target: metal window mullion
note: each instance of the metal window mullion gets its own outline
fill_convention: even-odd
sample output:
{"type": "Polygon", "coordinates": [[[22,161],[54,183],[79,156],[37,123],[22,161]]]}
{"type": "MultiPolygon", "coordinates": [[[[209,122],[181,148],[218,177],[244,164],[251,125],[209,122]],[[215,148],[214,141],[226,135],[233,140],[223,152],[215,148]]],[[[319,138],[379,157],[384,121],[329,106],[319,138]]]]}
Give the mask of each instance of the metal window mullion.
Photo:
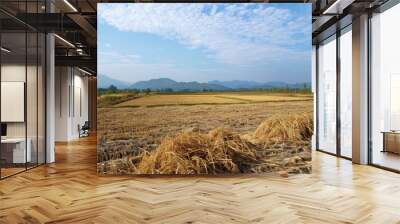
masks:
{"type": "Polygon", "coordinates": [[[367,127],[368,137],[367,135],[368,146],[368,150],[367,163],[369,164],[373,164],[373,160],[372,131],[372,95],[371,97],[372,91],[372,65],[371,61],[372,53],[372,28],[371,30],[372,24],[371,25],[372,16],[372,11],[368,12],[367,29],[367,45],[368,49],[367,58],[367,67],[368,65],[367,74],[367,85],[368,83],[367,92],[367,116],[368,122],[367,127]]]}
{"type": "Polygon", "coordinates": [[[319,149],[319,45],[316,45],[316,75],[315,79],[316,83],[316,94],[315,98],[316,104],[316,123],[315,121],[316,128],[315,126],[316,133],[315,137],[316,145],[316,149],[319,149]]]}
{"type": "MultiPolygon", "coordinates": [[[[48,35],[47,31],[44,36],[44,50],[45,54],[43,58],[44,58],[44,91],[45,89],[44,96],[44,123],[45,121],[44,128],[44,137],[43,135],[45,145],[44,146],[44,163],[47,163],[47,150],[48,152],[47,145],[48,145],[47,140],[47,124],[48,126],[47,117],[47,81],[48,77],[47,66],[47,46],[48,40],[47,42],[48,35]]],[[[46,7],[46,14],[47,12],[47,5],[46,7]]]]}
{"type": "MultiPolygon", "coordinates": [[[[2,65],[2,54],[0,51],[0,125],[2,124],[1,119],[1,109],[2,111],[1,104],[1,85],[2,75],[1,71],[2,65]]],[[[1,27],[2,23],[0,23],[0,48],[2,45],[2,34],[1,30],[2,26],[1,27]]],[[[2,179],[2,172],[1,174],[2,168],[2,164],[0,159],[0,179],[2,179]]],[[[0,144],[0,158],[2,158],[1,155],[2,150],[2,146],[1,145],[3,144],[0,144]]]]}
{"type": "MultiPolygon", "coordinates": [[[[25,107],[24,110],[25,128],[25,170],[27,170],[27,149],[28,145],[27,140],[27,134],[28,130],[27,126],[28,122],[27,117],[27,88],[28,74],[27,76],[28,70],[28,27],[26,23],[25,30],[25,85],[24,92],[25,90],[24,96],[25,94],[24,107],[25,107]]],[[[27,21],[27,0],[25,2],[25,21],[27,21]]]]}
{"type": "Polygon", "coordinates": [[[340,106],[341,100],[341,92],[340,88],[341,80],[341,64],[340,53],[341,55],[340,48],[340,41],[341,31],[337,29],[336,36],[336,152],[337,156],[341,157],[341,110],[340,106]]]}
{"type": "Polygon", "coordinates": [[[58,76],[59,92],[59,115],[61,119],[62,117],[62,78],[64,75],[61,71],[60,74],[58,76]]]}
{"type": "Polygon", "coordinates": [[[68,75],[69,77],[68,83],[69,81],[68,88],[68,118],[72,117],[71,116],[71,87],[72,83],[71,78],[72,74],[71,76],[71,70],[68,70],[69,68],[68,66],[67,69],[68,72],[69,71],[68,75]]]}
{"type": "Polygon", "coordinates": [[[72,68],[72,86],[71,90],[72,94],[72,110],[73,118],[75,118],[75,71],[74,67],[70,67],[72,68]]]}
{"type": "MultiPolygon", "coordinates": [[[[39,83],[38,85],[39,79],[39,38],[39,34],[40,33],[36,32],[36,60],[37,58],[36,65],[36,166],[40,165],[39,164],[39,83]]],[[[36,12],[39,13],[39,7],[38,9],[39,1],[37,0],[36,3],[36,12]]]]}

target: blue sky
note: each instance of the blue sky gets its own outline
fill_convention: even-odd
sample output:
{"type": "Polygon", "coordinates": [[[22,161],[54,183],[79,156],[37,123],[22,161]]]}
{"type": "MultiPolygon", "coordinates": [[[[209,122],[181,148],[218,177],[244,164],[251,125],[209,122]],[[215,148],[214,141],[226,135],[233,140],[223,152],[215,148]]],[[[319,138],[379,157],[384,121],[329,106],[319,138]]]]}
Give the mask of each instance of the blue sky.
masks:
{"type": "Polygon", "coordinates": [[[98,10],[98,72],[123,81],[134,82],[156,78],[169,78],[179,81],[194,81],[205,82],[213,80],[243,80],[263,82],[274,81],[282,81],[290,83],[305,82],[310,82],[311,76],[311,4],[272,4],[264,3],[242,4],[151,4],[119,3],[99,3],[98,10]]]}

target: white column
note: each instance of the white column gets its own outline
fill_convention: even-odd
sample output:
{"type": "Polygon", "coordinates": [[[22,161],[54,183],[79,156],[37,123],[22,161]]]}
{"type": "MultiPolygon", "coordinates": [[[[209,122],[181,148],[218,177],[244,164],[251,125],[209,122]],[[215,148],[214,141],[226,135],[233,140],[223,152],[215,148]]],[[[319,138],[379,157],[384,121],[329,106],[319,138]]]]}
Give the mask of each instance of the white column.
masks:
{"type": "Polygon", "coordinates": [[[312,91],[314,99],[313,103],[314,109],[314,119],[313,128],[314,126],[313,133],[314,133],[312,137],[312,150],[316,150],[316,124],[317,126],[316,119],[316,110],[317,112],[316,103],[317,99],[316,98],[316,66],[317,61],[316,54],[317,54],[316,50],[317,50],[315,45],[313,45],[312,48],[312,64],[311,62],[312,69],[311,67],[312,75],[312,91]]]}
{"type": "Polygon", "coordinates": [[[54,142],[55,126],[55,43],[53,34],[47,34],[46,41],[47,49],[46,56],[46,60],[47,64],[46,71],[46,103],[46,144],[47,146],[46,151],[46,163],[51,163],[55,161],[55,146],[54,142]]]}
{"type": "Polygon", "coordinates": [[[353,94],[352,104],[352,159],[354,163],[361,164],[368,164],[368,15],[365,14],[353,19],[352,30],[353,31],[352,38],[352,48],[353,52],[352,59],[352,71],[353,75],[352,80],[352,96],[353,94]]]}
{"type": "Polygon", "coordinates": [[[71,67],[57,66],[55,69],[55,103],[55,141],[70,141],[70,129],[72,112],[71,111],[71,90],[72,76],[71,67]]]}

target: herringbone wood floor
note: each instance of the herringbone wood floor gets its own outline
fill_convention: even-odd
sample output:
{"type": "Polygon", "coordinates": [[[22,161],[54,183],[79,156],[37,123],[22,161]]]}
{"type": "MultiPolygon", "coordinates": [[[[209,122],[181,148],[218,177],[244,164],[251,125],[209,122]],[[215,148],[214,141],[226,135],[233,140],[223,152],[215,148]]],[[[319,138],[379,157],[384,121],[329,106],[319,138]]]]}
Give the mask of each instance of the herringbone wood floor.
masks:
{"type": "Polygon", "coordinates": [[[19,175],[0,181],[0,223],[178,223],[374,223],[400,223],[400,175],[366,166],[353,165],[348,161],[320,153],[315,153],[313,159],[313,174],[292,176],[287,179],[272,175],[232,177],[150,178],[126,177],[98,177],[96,173],[96,153],[95,138],[91,137],[81,141],[57,145],[57,163],[43,166],[19,175]]]}

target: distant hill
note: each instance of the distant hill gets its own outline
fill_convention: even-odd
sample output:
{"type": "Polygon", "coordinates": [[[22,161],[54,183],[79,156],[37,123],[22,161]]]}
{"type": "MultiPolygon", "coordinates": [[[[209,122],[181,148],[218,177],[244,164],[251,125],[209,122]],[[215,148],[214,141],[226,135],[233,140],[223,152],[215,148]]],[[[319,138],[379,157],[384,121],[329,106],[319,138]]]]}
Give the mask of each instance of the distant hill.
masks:
{"type": "Polygon", "coordinates": [[[116,86],[119,89],[125,89],[127,88],[132,84],[130,83],[119,80],[111,78],[108,76],[103,74],[99,74],[97,78],[98,80],[98,88],[107,88],[111,86],[112,85],[116,86]]]}
{"type": "Polygon", "coordinates": [[[288,85],[290,89],[290,85],[292,85],[284,82],[275,81],[271,81],[273,82],[268,82],[261,85],[260,87],[269,88],[281,88],[288,87],[288,85]]]}
{"type": "Polygon", "coordinates": [[[245,81],[238,80],[228,81],[221,81],[216,80],[208,82],[208,83],[221,85],[231,89],[264,89],[279,88],[300,89],[304,88],[305,85],[308,89],[309,88],[311,87],[311,83],[307,82],[305,83],[301,83],[291,84],[284,82],[278,82],[278,81],[262,83],[261,82],[245,81]]]}
{"type": "Polygon", "coordinates": [[[216,91],[217,90],[226,90],[230,89],[221,85],[207,83],[191,82],[177,82],[171,79],[165,78],[160,78],[158,79],[153,79],[146,81],[140,81],[135,83],[128,88],[133,89],[142,89],[161,90],[170,89],[174,91],[193,91],[212,90],[216,91]]]}
{"type": "Polygon", "coordinates": [[[291,84],[290,83],[289,88],[294,88],[301,89],[305,87],[310,88],[311,88],[311,83],[309,82],[304,82],[306,83],[301,83],[291,84]]]}
{"type": "Polygon", "coordinates": [[[255,87],[263,85],[263,83],[256,82],[252,81],[246,81],[236,80],[228,81],[224,81],[212,80],[214,81],[210,81],[207,83],[212,84],[221,85],[231,89],[244,89],[242,88],[248,89],[255,88],[255,87]]]}
{"type": "Polygon", "coordinates": [[[165,78],[160,78],[158,79],[151,79],[147,81],[140,81],[133,84],[128,88],[133,89],[152,89],[150,90],[159,89],[164,89],[171,88],[171,86],[175,85],[177,82],[171,79],[165,78]]]}
{"type": "Polygon", "coordinates": [[[166,90],[168,89],[172,91],[201,91],[205,90],[218,91],[232,90],[245,89],[267,89],[280,88],[299,89],[303,89],[305,85],[308,89],[311,87],[311,83],[304,83],[290,84],[283,82],[268,82],[264,83],[251,81],[243,81],[239,80],[225,81],[214,80],[206,83],[194,82],[178,82],[168,78],[164,78],[152,79],[145,81],[140,81],[133,84],[115,79],[103,74],[98,75],[98,88],[107,88],[112,85],[116,86],[119,89],[137,89],[142,90],[146,89],[155,90],[166,90]]]}

